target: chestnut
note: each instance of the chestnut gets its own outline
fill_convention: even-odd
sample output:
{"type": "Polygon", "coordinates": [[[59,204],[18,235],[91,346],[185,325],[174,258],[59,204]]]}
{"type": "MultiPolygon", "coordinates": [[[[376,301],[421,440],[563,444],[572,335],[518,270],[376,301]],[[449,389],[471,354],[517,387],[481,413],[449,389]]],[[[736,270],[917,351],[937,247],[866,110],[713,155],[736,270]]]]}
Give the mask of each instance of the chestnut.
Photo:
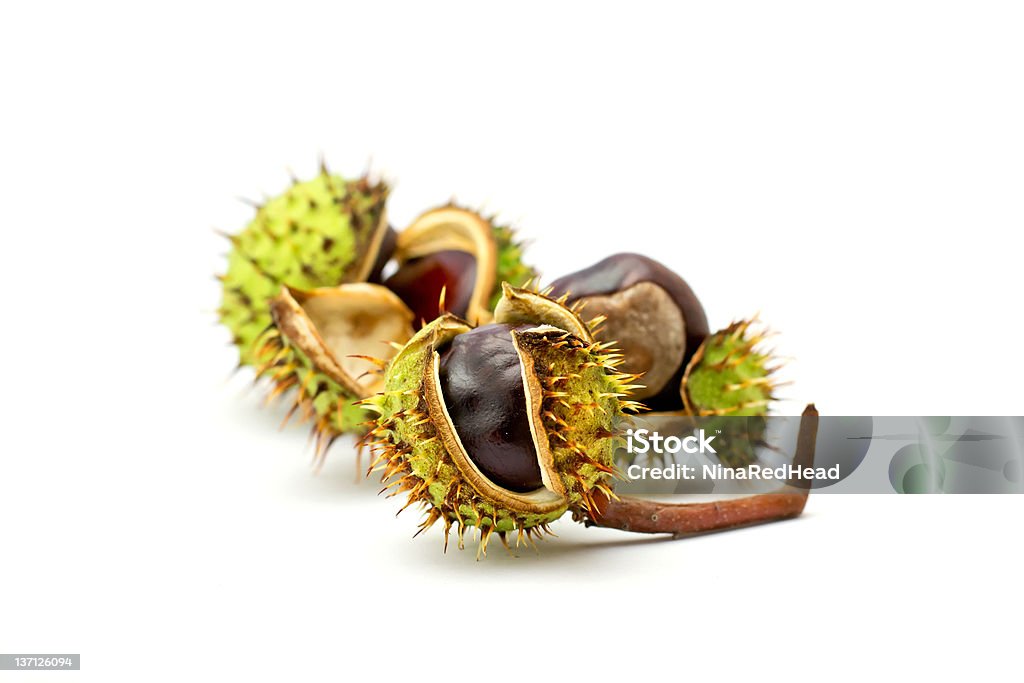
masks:
{"type": "Polygon", "coordinates": [[[514,240],[512,231],[475,212],[452,205],[446,205],[424,213],[397,236],[393,254],[397,269],[383,284],[399,296],[412,311],[418,328],[447,312],[474,323],[485,323],[491,320],[491,310],[499,295],[501,282],[506,281],[519,285],[534,277],[533,270],[521,262],[521,246],[514,240]]]}
{"type": "Polygon", "coordinates": [[[464,251],[445,250],[412,259],[401,265],[383,284],[400,297],[412,311],[419,327],[447,311],[463,319],[467,316],[477,279],[476,257],[464,251]],[[444,311],[440,301],[444,291],[444,311]]]}
{"type": "Polygon", "coordinates": [[[618,253],[584,269],[558,279],[551,284],[552,297],[568,296],[568,303],[586,305],[583,312],[587,317],[602,316],[606,319],[595,335],[600,341],[615,341],[624,356],[623,371],[642,375],[641,381],[646,388],[635,391],[634,396],[653,411],[679,410],[683,408],[680,386],[687,363],[710,333],[703,307],[685,280],[660,263],[638,253],[618,253]]]}
{"type": "Polygon", "coordinates": [[[512,329],[529,329],[528,325],[489,324],[456,336],[447,348],[440,352],[439,374],[442,393],[453,425],[469,457],[485,476],[495,483],[512,491],[526,492],[541,488],[543,483],[536,449],[530,429],[521,363],[511,335],[512,329]]]}

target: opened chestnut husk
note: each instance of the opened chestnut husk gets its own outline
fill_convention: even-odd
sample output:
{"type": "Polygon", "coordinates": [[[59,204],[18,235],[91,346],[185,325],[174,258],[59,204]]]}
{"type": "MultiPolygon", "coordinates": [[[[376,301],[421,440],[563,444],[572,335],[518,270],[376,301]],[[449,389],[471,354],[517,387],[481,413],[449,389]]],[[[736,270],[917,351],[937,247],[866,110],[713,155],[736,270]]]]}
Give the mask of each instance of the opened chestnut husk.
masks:
{"type": "Polygon", "coordinates": [[[535,293],[505,285],[491,324],[475,328],[449,313],[424,326],[387,365],[384,392],[363,402],[379,416],[368,438],[387,489],[409,494],[408,506],[419,502],[430,510],[422,529],[442,520],[447,534],[454,527],[461,543],[467,528],[478,528],[481,533],[480,551],[485,553],[488,539],[496,532],[503,541],[512,532],[521,540],[547,530],[547,524],[571,510],[580,515],[595,507],[594,496],[609,496],[616,423],[634,405],[626,399],[632,377],[614,369],[621,360],[594,341],[585,323],[561,303],[535,293]]]}

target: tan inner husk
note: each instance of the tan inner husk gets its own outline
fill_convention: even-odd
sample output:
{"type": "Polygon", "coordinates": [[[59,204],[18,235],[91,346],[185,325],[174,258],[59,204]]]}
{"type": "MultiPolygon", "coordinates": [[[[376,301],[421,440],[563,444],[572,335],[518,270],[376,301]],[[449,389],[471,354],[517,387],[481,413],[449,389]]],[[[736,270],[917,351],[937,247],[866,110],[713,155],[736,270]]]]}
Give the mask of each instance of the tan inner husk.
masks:
{"type": "Polygon", "coordinates": [[[278,328],[318,369],[356,397],[365,398],[383,390],[383,378],[379,373],[379,366],[369,358],[388,360],[395,352],[388,342],[404,343],[413,336],[413,314],[397,296],[383,286],[366,283],[355,283],[304,291],[285,287],[280,295],[271,301],[271,310],[278,328]]]}
{"type": "MultiPolygon", "coordinates": [[[[535,369],[533,357],[523,351],[520,345],[518,335],[513,332],[512,337],[515,349],[519,357],[526,400],[529,425],[533,438],[544,486],[564,498],[568,495],[563,481],[556,471],[548,437],[543,425],[541,414],[543,399],[543,389],[535,369]]],[[[529,331],[542,331],[551,327],[535,328],[529,331]]]]}

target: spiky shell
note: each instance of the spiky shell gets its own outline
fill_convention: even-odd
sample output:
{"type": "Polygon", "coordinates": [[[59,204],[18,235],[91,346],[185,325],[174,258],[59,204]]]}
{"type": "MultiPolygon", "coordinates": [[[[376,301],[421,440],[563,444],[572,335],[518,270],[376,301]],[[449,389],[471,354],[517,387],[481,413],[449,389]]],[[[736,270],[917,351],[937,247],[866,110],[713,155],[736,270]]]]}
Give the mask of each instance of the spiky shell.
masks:
{"type": "Polygon", "coordinates": [[[765,445],[766,424],[764,419],[774,398],[773,393],[778,384],[772,378],[778,367],[770,353],[758,350],[765,334],[753,332],[754,320],[743,320],[735,323],[709,336],[696,352],[685,370],[680,388],[687,413],[711,419],[702,423],[705,428],[721,431],[722,436],[717,457],[726,467],[741,468],[756,462],[756,449],[765,445]]]}
{"type": "MultiPolygon", "coordinates": [[[[385,184],[372,182],[365,177],[349,182],[322,167],[320,174],[310,181],[294,183],[288,190],[259,207],[253,220],[239,233],[231,237],[232,248],[228,256],[228,271],[222,276],[223,298],[219,312],[221,321],[231,332],[238,348],[240,365],[264,365],[271,356],[258,354],[264,345],[260,338],[271,323],[269,302],[285,285],[301,289],[308,289],[364,280],[372,267],[386,227],[385,204],[389,189],[385,184]]],[[[271,344],[266,351],[277,353],[271,344]]]]}
{"type": "Polygon", "coordinates": [[[511,333],[521,360],[531,428],[545,487],[528,493],[515,493],[494,484],[481,473],[464,450],[445,407],[438,373],[439,349],[456,336],[471,329],[468,323],[447,314],[424,327],[387,365],[384,392],[365,402],[379,416],[369,441],[378,455],[375,464],[390,495],[409,494],[404,508],[417,503],[428,510],[421,531],[440,521],[445,525],[446,546],[450,531],[455,526],[461,548],[466,530],[474,526],[480,533],[480,551],[485,553],[488,539],[496,532],[504,543],[509,532],[517,534],[517,542],[547,530],[547,525],[569,511],[581,517],[593,509],[595,492],[611,497],[612,465],[620,419],[635,405],[626,400],[634,377],[615,370],[621,359],[593,339],[586,325],[560,302],[506,285],[495,315],[496,322],[518,324],[528,321],[538,327],[511,333]]]}
{"type": "Polygon", "coordinates": [[[267,399],[273,400],[293,390],[290,407],[286,417],[286,422],[298,412],[300,421],[313,421],[314,454],[317,459],[321,458],[337,436],[343,433],[364,431],[367,418],[365,410],[358,404],[359,397],[351,394],[340,384],[323,373],[275,326],[271,326],[259,340],[260,357],[268,359],[257,368],[258,376],[267,378],[274,384],[267,399]]]}
{"type": "Polygon", "coordinates": [[[681,388],[685,407],[689,414],[701,416],[725,415],[738,416],[764,416],[773,397],[774,382],[772,376],[777,368],[771,366],[772,356],[758,349],[759,344],[764,338],[763,334],[751,334],[752,319],[735,323],[709,336],[693,356],[684,373],[681,388]]]}

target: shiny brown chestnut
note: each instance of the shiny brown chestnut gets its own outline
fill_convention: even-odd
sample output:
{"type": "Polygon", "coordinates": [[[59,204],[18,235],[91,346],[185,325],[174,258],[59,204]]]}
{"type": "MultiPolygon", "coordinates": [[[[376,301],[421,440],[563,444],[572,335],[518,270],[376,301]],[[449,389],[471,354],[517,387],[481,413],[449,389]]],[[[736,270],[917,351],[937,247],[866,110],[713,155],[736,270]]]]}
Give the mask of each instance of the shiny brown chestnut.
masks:
{"type": "Polygon", "coordinates": [[[634,253],[618,253],[589,267],[558,279],[551,284],[552,297],[568,296],[568,303],[585,305],[584,314],[589,317],[604,315],[606,319],[595,335],[601,341],[614,340],[624,356],[623,371],[643,374],[642,381],[646,388],[634,392],[634,396],[653,411],[679,410],[683,408],[679,384],[688,362],[710,332],[703,307],[686,281],[656,260],[634,253]]]}
{"type": "Polygon", "coordinates": [[[530,329],[529,325],[488,324],[457,336],[440,355],[439,376],[446,407],[457,433],[469,457],[489,480],[512,491],[527,492],[542,488],[543,481],[528,417],[521,362],[511,335],[512,331],[530,329]]]}
{"type": "Polygon", "coordinates": [[[383,284],[398,295],[412,311],[418,326],[435,319],[444,312],[450,312],[461,318],[466,318],[470,306],[477,277],[476,259],[473,254],[455,250],[444,250],[413,259],[401,265],[383,284]],[[444,296],[442,311],[442,291],[444,296]]]}
{"type": "Polygon", "coordinates": [[[436,318],[442,313],[449,312],[474,324],[485,323],[491,319],[492,300],[497,296],[498,287],[503,280],[525,281],[534,274],[519,261],[520,248],[512,239],[508,228],[498,226],[478,213],[452,205],[447,205],[425,212],[397,236],[393,253],[397,269],[383,284],[397,294],[413,312],[417,328],[436,318]]]}

